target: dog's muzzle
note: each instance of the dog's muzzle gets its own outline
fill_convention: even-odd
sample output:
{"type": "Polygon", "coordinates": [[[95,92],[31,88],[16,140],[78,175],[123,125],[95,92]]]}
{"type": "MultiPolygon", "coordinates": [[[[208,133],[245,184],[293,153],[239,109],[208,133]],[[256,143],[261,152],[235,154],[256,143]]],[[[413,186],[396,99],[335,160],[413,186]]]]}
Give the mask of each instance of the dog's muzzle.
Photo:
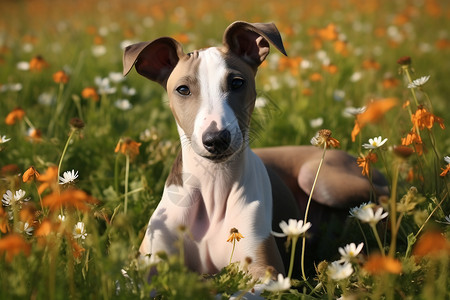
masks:
{"type": "Polygon", "coordinates": [[[208,152],[212,154],[211,159],[219,158],[218,159],[222,158],[227,155],[227,150],[229,149],[231,141],[231,132],[227,129],[217,131],[209,131],[205,132],[202,136],[202,142],[204,147],[208,152]]]}

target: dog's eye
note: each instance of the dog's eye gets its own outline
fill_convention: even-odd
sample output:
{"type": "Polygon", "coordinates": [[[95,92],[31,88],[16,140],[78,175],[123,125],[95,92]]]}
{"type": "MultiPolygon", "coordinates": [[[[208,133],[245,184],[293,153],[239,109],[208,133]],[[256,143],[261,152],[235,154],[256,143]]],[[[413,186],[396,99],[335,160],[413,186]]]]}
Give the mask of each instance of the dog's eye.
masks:
{"type": "Polygon", "coordinates": [[[245,82],[244,79],[240,78],[233,78],[231,82],[231,89],[234,90],[238,89],[243,86],[245,82]]]}
{"type": "Polygon", "coordinates": [[[187,96],[191,94],[189,87],[185,85],[181,85],[183,86],[179,86],[176,90],[178,93],[184,96],[187,96]]]}

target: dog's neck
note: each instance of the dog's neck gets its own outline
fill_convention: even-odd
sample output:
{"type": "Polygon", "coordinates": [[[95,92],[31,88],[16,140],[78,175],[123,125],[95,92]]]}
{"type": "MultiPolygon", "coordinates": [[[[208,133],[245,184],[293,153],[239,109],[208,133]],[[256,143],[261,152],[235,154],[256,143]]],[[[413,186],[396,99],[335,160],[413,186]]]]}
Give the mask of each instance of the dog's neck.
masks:
{"type": "Polygon", "coordinates": [[[215,162],[196,153],[193,149],[182,129],[177,127],[180,134],[181,148],[181,161],[176,174],[170,174],[180,176],[183,189],[191,189],[191,194],[200,193],[196,196],[201,196],[205,201],[205,206],[208,216],[217,215],[219,214],[213,210],[225,210],[227,205],[231,205],[233,201],[240,199],[229,196],[242,187],[242,182],[247,181],[252,170],[251,165],[253,160],[256,159],[254,154],[248,145],[247,139],[239,150],[233,156],[222,162],[215,162]]]}

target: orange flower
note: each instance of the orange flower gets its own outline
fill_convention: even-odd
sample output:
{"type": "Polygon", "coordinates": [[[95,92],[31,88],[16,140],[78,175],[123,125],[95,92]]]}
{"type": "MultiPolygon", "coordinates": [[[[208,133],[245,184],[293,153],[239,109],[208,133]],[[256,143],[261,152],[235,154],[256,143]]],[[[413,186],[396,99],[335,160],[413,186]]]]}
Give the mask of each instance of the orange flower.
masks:
{"type": "Polygon", "coordinates": [[[42,131],[38,129],[34,128],[30,128],[28,131],[28,137],[30,141],[31,142],[35,142],[37,143],[42,141],[42,131]]]}
{"type": "Polygon", "coordinates": [[[362,65],[364,69],[372,69],[376,70],[380,69],[380,64],[374,60],[372,59],[368,59],[363,61],[362,65]]]}
{"type": "Polygon", "coordinates": [[[58,176],[58,168],[55,166],[50,166],[46,171],[45,173],[40,175],[38,179],[38,181],[42,182],[38,189],[38,194],[42,194],[47,188],[57,186],[58,176]]]}
{"type": "Polygon", "coordinates": [[[24,183],[25,182],[29,182],[33,180],[38,178],[40,175],[32,165],[31,167],[27,169],[24,173],[22,177],[24,183]]]}
{"type": "Polygon", "coordinates": [[[402,143],[402,145],[406,146],[412,144],[414,147],[418,155],[422,155],[423,153],[423,143],[421,138],[414,130],[410,132],[409,132],[406,137],[401,139],[402,143]]]}
{"type": "Polygon", "coordinates": [[[233,227],[230,231],[230,235],[228,239],[227,238],[227,242],[232,242],[237,241],[239,242],[241,238],[245,238],[244,237],[241,233],[239,233],[238,229],[234,228],[233,227]]]}
{"type": "Polygon", "coordinates": [[[278,69],[281,71],[289,70],[292,75],[295,76],[299,76],[300,64],[302,62],[302,58],[300,57],[285,57],[283,56],[279,58],[278,69]]]}
{"type": "Polygon", "coordinates": [[[105,40],[104,42],[104,38],[98,35],[94,37],[94,44],[96,45],[100,45],[104,44],[105,40]]]}
{"type": "Polygon", "coordinates": [[[382,118],[385,113],[397,105],[397,98],[387,98],[371,102],[367,105],[367,109],[362,113],[356,116],[355,125],[352,131],[351,138],[354,143],[356,137],[359,133],[362,128],[368,123],[374,123],[378,121],[382,118]]]}
{"type": "Polygon", "coordinates": [[[411,101],[407,100],[403,103],[402,108],[408,108],[406,107],[410,106],[410,102],[411,101]]]}
{"type": "Polygon", "coordinates": [[[377,162],[378,157],[377,156],[375,153],[369,152],[367,156],[363,157],[358,157],[357,159],[357,163],[362,169],[362,175],[369,175],[370,167],[370,163],[374,163],[377,162]]]}
{"type": "Polygon", "coordinates": [[[344,41],[338,40],[333,43],[333,46],[336,53],[346,56],[349,52],[347,48],[347,43],[344,41]]]}
{"type": "Polygon", "coordinates": [[[42,56],[36,56],[30,61],[29,66],[30,70],[35,71],[42,71],[43,69],[48,67],[49,65],[43,58],[42,56]]]}
{"type": "Polygon", "coordinates": [[[331,147],[329,146],[336,148],[340,147],[340,142],[336,139],[332,137],[331,138],[332,133],[331,130],[325,129],[323,129],[318,131],[316,135],[311,140],[311,144],[318,147],[323,147],[325,143],[327,148],[331,147]]]}
{"type": "Polygon", "coordinates": [[[326,65],[322,66],[323,69],[331,74],[335,74],[339,71],[338,70],[337,66],[333,64],[328,64],[330,65],[326,65]]]}
{"type": "Polygon", "coordinates": [[[81,94],[84,99],[92,99],[93,101],[97,101],[99,100],[99,96],[97,92],[94,88],[90,87],[87,87],[83,89],[81,94]]]}
{"type": "Polygon", "coordinates": [[[354,143],[356,139],[356,136],[360,133],[361,129],[361,128],[356,118],[355,120],[355,124],[352,130],[351,134],[351,138],[354,143]]]}
{"type": "Polygon", "coordinates": [[[69,189],[59,194],[54,192],[50,194],[43,198],[42,203],[43,201],[43,206],[49,207],[50,211],[59,211],[63,207],[70,208],[74,208],[78,210],[86,211],[90,211],[90,207],[86,204],[94,204],[98,202],[96,199],[81,190],[73,189],[69,189]]]}
{"type": "Polygon", "coordinates": [[[441,178],[442,177],[446,176],[449,171],[450,173],[450,163],[448,164],[447,165],[445,169],[443,168],[441,168],[442,172],[440,174],[441,178]]]}
{"type": "Polygon", "coordinates": [[[141,144],[134,141],[130,138],[124,138],[126,139],[121,139],[116,146],[115,151],[116,153],[119,152],[125,155],[129,155],[131,159],[135,158],[139,153],[139,148],[141,144]]]}
{"type": "Polygon", "coordinates": [[[397,105],[397,98],[385,98],[385,99],[374,101],[369,103],[365,112],[362,113],[357,116],[358,121],[361,127],[369,123],[373,123],[379,121],[385,113],[397,105]]]}
{"type": "Polygon", "coordinates": [[[425,107],[421,106],[419,106],[416,112],[411,116],[411,120],[414,126],[414,128],[424,129],[425,127],[429,129],[431,129],[432,128],[434,123],[437,122],[441,128],[441,129],[445,129],[445,126],[442,119],[438,117],[437,117],[428,111],[425,107]]]}
{"type": "Polygon", "coordinates": [[[17,234],[10,234],[0,239],[0,253],[6,252],[6,259],[9,263],[14,257],[22,252],[26,255],[28,256],[30,253],[31,249],[31,245],[26,242],[26,241],[21,235],[17,234]]]}
{"type": "Polygon", "coordinates": [[[406,180],[408,182],[412,182],[414,180],[415,176],[414,170],[413,168],[409,168],[406,180]]]}
{"type": "Polygon", "coordinates": [[[173,36],[172,37],[176,40],[180,42],[182,44],[186,44],[190,42],[190,40],[189,35],[188,35],[184,33],[180,33],[178,34],[177,34],[173,36]]]}
{"type": "Polygon", "coordinates": [[[59,83],[66,84],[69,80],[69,76],[63,71],[59,71],[53,74],[53,79],[55,83],[59,83]]]}
{"type": "Polygon", "coordinates": [[[401,262],[391,257],[387,256],[383,256],[376,254],[369,257],[369,259],[366,263],[363,268],[366,271],[371,274],[381,274],[385,273],[400,274],[402,270],[402,266],[401,262]]]}
{"type": "Polygon", "coordinates": [[[302,95],[306,96],[310,96],[314,93],[313,92],[312,90],[308,88],[304,88],[302,91],[302,95]]]}
{"type": "Polygon", "coordinates": [[[81,258],[82,255],[85,250],[82,246],[80,246],[74,238],[71,237],[69,238],[72,246],[73,255],[75,259],[81,258]]]}
{"type": "Polygon", "coordinates": [[[324,28],[318,30],[317,33],[320,38],[325,41],[332,41],[337,40],[338,37],[338,33],[336,27],[332,22],[324,28]]]}
{"type": "Polygon", "coordinates": [[[420,237],[415,246],[413,250],[413,255],[417,257],[432,256],[430,257],[436,256],[435,257],[441,254],[450,254],[450,243],[441,233],[437,232],[427,232],[420,237]]]}
{"type": "Polygon", "coordinates": [[[314,72],[316,73],[312,73],[309,78],[310,80],[314,82],[321,81],[322,79],[322,75],[320,73],[314,72]]]}
{"type": "Polygon", "coordinates": [[[37,210],[33,202],[29,201],[31,202],[24,202],[21,209],[19,214],[20,218],[21,221],[25,223],[26,222],[31,226],[33,226],[35,222],[37,210]]]}
{"type": "Polygon", "coordinates": [[[389,77],[390,78],[385,78],[382,83],[383,87],[383,88],[387,89],[397,87],[399,85],[399,81],[398,79],[389,77]]]}
{"type": "Polygon", "coordinates": [[[421,137],[414,131],[412,131],[408,133],[406,137],[401,139],[402,143],[402,145],[406,146],[409,145],[413,144],[413,143],[417,144],[421,144],[423,143],[421,137]]]}
{"type": "Polygon", "coordinates": [[[22,108],[18,107],[14,109],[6,116],[5,121],[5,123],[8,125],[12,125],[19,121],[23,119],[25,115],[25,111],[22,108]]]}
{"type": "Polygon", "coordinates": [[[4,210],[2,206],[0,206],[0,230],[2,233],[6,233],[6,232],[10,231],[9,222],[9,217],[8,213],[4,210]]]}
{"type": "Polygon", "coordinates": [[[49,235],[53,230],[54,232],[54,226],[50,220],[46,219],[47,220],[43,220],[39,227],[35,232],[35,236],[40,237],[49,235]]]}

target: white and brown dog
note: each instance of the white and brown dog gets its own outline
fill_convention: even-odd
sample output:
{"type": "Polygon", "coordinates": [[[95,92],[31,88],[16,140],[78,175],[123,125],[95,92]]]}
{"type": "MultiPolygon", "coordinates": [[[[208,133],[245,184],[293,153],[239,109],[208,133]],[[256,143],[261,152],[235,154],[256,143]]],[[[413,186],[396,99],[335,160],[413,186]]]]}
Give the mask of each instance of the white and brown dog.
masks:
{"type": "MultiPolygon", "coordinates": [[[[237,228],[244,237],[236,246],[232,261],[242,261],[247,257],[253,259],[249,269],[254,276],[261,277],[269,266],[282,273],[285,269],[278,247],[271,233],[273,223],[277,231],[279,222],[291,218],[302,219],[305,205],[321,155],[321,150],[311,146],[269,148],[252,151],[249,147],[249,127],[256,96],[255,77],[258,67],[269,53],[269,43],[286,55],[279,32],[274,24],[238,22],[231,24],[226,30],[223,37],[223,46],[204,49],[185,54],[177,41],[167,37],[131,45],[124,50],[124,72],[125,76],[134,65],[138,73],[163,86],[168,93],[169,103],[179,132],[182,148],[167,179],[161,201],[150,219],[140,250],[144,257],[162,251],[171,254],[177,251],[175,243],[179,236],[179,226],[185,227],[191,234],[186,236],[184,242],[185,261],[190,269],[203,273],[215,273],[228,264],[232,246],[226,242],[232,228],[237,228]]],[[[354,158],[344,152],[329,150],[314,196],[316,208],[312,207],[310,219],[314,225],[319,222],[325,207],[344,208],[359,201],[367,201],[372,190],[368,180],[361,175],[354,158]]],[[[387,193],[382,177],[376,174],[374,184],[378,192],[387,193]]]]}

